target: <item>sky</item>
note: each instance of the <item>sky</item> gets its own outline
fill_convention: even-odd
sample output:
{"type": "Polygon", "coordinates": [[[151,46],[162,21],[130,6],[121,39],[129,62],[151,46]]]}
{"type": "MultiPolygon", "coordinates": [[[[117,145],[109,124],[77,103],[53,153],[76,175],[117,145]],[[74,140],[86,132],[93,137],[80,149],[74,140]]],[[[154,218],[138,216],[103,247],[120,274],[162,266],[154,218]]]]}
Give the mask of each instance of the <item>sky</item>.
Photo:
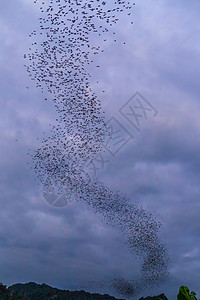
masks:
{"type": "MultiPolygon", "coordinates": [[[[111,189],[118,189],[127,195],[131,202],[137,202],[157,217],[163,224],[160,234],[167,247],[170,257],[169,270],[170,276],[167,282],[155,288],[141,291],[141,296],[154,295],[164,292],[169,299],[175,299],[180,285],[186,285],[199,294],[200,248],[200,224],[199,220],[200,204],[199,200],[200,192],[200,123],[199,119],[200,103],[200,89],[198,80],[200,73],[199,43],[200,23],[200,1],[137,0],[130,19],[123,15],[115,28],[118,38],[117,44],[108,39],[103,46],[105,51],[95,58],[95,63],[100,65],[99,70],[92,65],[88,67],[92,76],[92,87],[102,104],[107,120],[114,118],[134,137],[121,147],[115,156],[109,156],[109,162],[98,174],[111,189]],[[143,121],[139,133],[132,124],[122,114],[120,109],[138,92],[156,112],[149,113],[147,119],[143,121]]],[[[117,229],[107,225],[85,205],[73,200],[69,205],[58,208],[49,204],[43,194],[42,187],[35,174],[30,168],[31,162],[28,152],[38,146],[44,131],[49,132],[49,123],[53,123],[56,117],[54,106],[50,101],[44,101],[41,92],[30,79],[24,66],[24,55],[30,46],[29,33],[38,28],[40,12],[32,0],[15,0],[11,1],[0,1],[0,151],[0,281],[8,285],[16,283],[34,281],[65,289],[73,289],[84,288],[85,281],[100,280],[117,275],[131,278],[140,273],[140,262],[127,249],[123,236],[117,229]]],[[[94,291],[90,286],[89,291],[94,291]]]]}

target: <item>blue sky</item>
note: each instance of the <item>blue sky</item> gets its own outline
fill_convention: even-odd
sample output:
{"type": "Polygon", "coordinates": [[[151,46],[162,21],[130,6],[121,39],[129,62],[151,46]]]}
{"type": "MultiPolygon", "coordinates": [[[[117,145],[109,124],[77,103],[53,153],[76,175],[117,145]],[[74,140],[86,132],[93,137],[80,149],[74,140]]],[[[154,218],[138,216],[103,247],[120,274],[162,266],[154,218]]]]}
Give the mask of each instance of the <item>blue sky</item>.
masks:
{"type": "MultiPolygon", "coordinates": [[[[95,63],[101,66],[98,70],[92,65],[88,67],[92,76],[92,88],[101,100],[107,119],[114,116],[135,138],[122,148],[116,157],[111,159],[100,175],[106,185],[127,194],[131,202],[139,202],[142,206],[155,214],[164,224],[160,234],[167,245],[171,259],[169,267],[170,277],[168,282],[153,289],[141,292],[141,296],[164,292],[171,299],[175,299],[179,286],[183,284],[198,292],[200,261],[199,189],[200,173],[200,123],[199,119],[200,105],[199,95],[200,90],[198,81],[200,69],[199,17],[200,5],[198,1],[166,1],[137,0],[130,19],[123,15],[115,29],[117,33],[118,40],[115,45],[110,38],[104,45],[104,52],[95,58],[95,63]],[[120,115],[119,108],[138,91],[157,109],[158,114],[144,122],[140,133],[136,132],[132,126],[120,115]],[[130,25],[132,19],[134,24],[130,25]]],[[[0,281],[8,285],[18,282],[35,281],[66,289],[84,287],[84,280],[100,280],[117,274],[130,278],[139,273],[140,263],[129,252],[125,245],[123,237],[117,230],[104,224],[100,219],[83,205],[75,201],[68,206],[59,209],[49,205],[43,197],[40,183],[35,178],[34,172],[29,170],[27,163],[32,163],[27,151],[39,146],[43,132],[49,132],[49,124],[54,122],[56,115],[53,104],[49,101],[45,102],[41,93],[30,80],[24,66],[24,53],[27,53],[31,42],[28,36],[30,32],[38,29],[40,13],[38,7],[30,0],[17,0],[12,2],[6,1],[0,3],[0,106],[1,110],[0,127],[0,198],[1,202],[0,221],[0,281]]]]}

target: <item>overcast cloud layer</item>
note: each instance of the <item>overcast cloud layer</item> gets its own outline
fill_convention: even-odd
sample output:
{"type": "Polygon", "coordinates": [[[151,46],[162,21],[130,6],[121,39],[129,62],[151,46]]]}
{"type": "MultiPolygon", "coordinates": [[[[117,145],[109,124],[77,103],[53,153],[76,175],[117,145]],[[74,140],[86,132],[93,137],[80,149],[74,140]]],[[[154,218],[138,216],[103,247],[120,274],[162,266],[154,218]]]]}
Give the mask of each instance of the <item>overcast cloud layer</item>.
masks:
{"type": "MultiPolygon", "coordinates": [[[[117,26],[118,44],[105,43],[105,52],[95,59],[97,64],[101,65],[100,71],[90,65],[94,90],[102,101],[108,119],[113,116],[135,135],[135,139],[122,148],[116,159],[112,158],[101,174],[106,185],[126,193],[132,201],[136,201],[155,214],[164,222],[162,237],[169,249],[171,260],[169,268],[171,279],[164,285],[149,291],[141,292],[142,296],[164,292],[171,299],[175,299],[180,285],[184,284],[198,292],[199,287],[200,253],[200,224],[199,220],[200,200],[200,120],[200,88],[199,84],[200,70],[199,16],[200,6],[199,1],[137,0],[133,16],[134,25],[130,26],[130,19],[124,18],[117,26]],[[137,133],[120,114],[119,109],[137,90],[158,110],[157,116],[144,122],[141,132],[137,133]],[[98,80],[100,85],[94,84],[98,80]]],[[[35,281],[66,289],[78,288],[84,286],[84,280],[97,280],[117,275],[131,278],[139,272],[137,257],[133,260],[120,233],[104,224],[84,206],[74,202],[65,208],[57,209],[47,204],[42,195],[41,188],[27,163],[31,164],[27,149],[33,149],[37,146],[44,131],[48,132],[50,123],[54,122],[56,114],[52,103],[43,101],[43,96],[29,79],[25,69],[23,56],[30,46],[29,33],[38,28],[39,9],[29,0],[0,1],[0,112],[0,198],[1,202],[0,221],[0,281],[8,285],[18,282],[35,281]]]]}

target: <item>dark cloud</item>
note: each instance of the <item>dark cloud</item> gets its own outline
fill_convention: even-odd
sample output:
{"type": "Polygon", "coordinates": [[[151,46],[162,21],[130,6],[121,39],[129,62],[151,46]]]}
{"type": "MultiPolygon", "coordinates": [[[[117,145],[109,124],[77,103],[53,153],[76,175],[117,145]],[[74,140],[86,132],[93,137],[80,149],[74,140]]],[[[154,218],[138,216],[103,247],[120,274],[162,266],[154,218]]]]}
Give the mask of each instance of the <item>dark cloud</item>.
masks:
{"type": "MultiPolygon", "coordinates": [[[[122,149],[116,159],[112,159],[102,175],[104,182],[112,188],[117,188],[128,195],[133,203],[137,201],[164,221],[163,235],[168,247],[171,259],[170,268],[171,279],[167,283],[144,293],[153,295],[164,291],[169,298],[176,297],[179,285],[184,284],[197,291],[198,287],[199,255],[199,147],[199,88],[198,83],[199,65],[198,20],[197,10],[199,3],[193,0],[189,6],[187,1],[177,1],[172,7],[172,1],[154,3],[149,0],[136,3],[135,23],[131,31],[126,23],[118,27],[121,42],[117,46],[107,43],[104,54],[97,58],[98,63],[102,65],[103,73],[91,69],[94,78],[100,81],[102,87],[108,92],[102,95],[94,83],[94,88],[101,97],[108,117],[112,115],[122,121],[124,125],[137,136],[122,149]],[[148,120],[139,134],[120,116],[118,110],[138,89],[158,110],[157,118],[148,120]],[[127,41],[123,48],[123,40],[127,41]]],[[[29,148],[36,149],[43,131],[48,131],[48,124],[56,117],[52,106],[42,101],[41,94],[36,90],[26,74],[23,65],[23,55],[29,47],[28,33],[33,30],[33,24],[38,16],[38,10],[28,1],[17,1],[11,5],[8,1],[0,4],[1,16],[1,39],[0,66],[3,71],[1,75],[1,98],[0,107],[3,112],[0,123],[1,146],[0,150],[1,212],[0,249],[1,257],[0,266],[2,271],[0,281],[7,283],[35,281],[63,288],[71,288],[76,285],[84,287],[84,280],[100,280],[107,277],[120,276],[130,279],[140,274],[140,262],[133,260],[120,233],[103,223],[82,204],[74,203],[65,208],[57,209],[48,205],[42,196],[41,189],[35,181],[35,175],[28,169],[27,162],[31,163],[27,153],[29,148]]]]}

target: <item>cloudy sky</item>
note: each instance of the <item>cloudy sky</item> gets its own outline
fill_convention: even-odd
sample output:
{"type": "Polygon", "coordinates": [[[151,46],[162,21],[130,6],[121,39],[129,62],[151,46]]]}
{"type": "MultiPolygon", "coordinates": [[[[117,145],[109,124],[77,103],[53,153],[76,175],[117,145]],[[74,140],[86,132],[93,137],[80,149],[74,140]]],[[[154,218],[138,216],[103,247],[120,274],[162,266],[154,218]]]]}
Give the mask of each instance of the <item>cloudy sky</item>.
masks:
{"type": "MultiPolygon", "coordinates": [[[[200,132],[200,88],[199,84],[200,70],[200,18],[200,2],[196,0],[187,1],[183,0],[138,0],[130,18],[122,17],[116,28],[118,39],[117,43],[108,42],[104,44],[105,52],[96,57],[96,63],[102,67],[98,69],[91,65],[90,70],[93,89],[101,100],[108,119],[114,117],[134,138],[121,148],[116,157],[112,157],[99,176],[105,181],[107,186],[127,194],[130,201],[139,203],[163,222],[162,237],[167,246],[170,256],[170,278],[168,282],[151,290],[141,292],[141,296],[164,292],[171,299],[175,299],[180,285],[186,285],[191,289],[199,292],[200,252],[200,132]],[[155,117],[151,113],[142,123],[140,132],[120,113],[120,109],[138,91],[158,112],[155,117]]],[[[29,33],[38,28],[40,13],[37,5],[31,0],[16,0],[12,1],[0,1],[0,171],[0,281],[8,285],[19,282],[35,281],[66,289],[83,286],[85,280],[100,280],[118,274],[130,279],[139,273],[139,264],[129,252],[125,245],[123,238],[117,230],[106,225],[86,207],[75,201],[66,207],[59,208],[49,205],[43,196],[41,185],[35,178],[34,172],[30,170],[31,159],[28,155],[29,149],[33,149],[39,144],[43,131],[47,132],[56,115],[53,104],[49,101],[45,102],[41,93],[30,80],[24,66],[24,55],[30,46],[29,33]]]]}

